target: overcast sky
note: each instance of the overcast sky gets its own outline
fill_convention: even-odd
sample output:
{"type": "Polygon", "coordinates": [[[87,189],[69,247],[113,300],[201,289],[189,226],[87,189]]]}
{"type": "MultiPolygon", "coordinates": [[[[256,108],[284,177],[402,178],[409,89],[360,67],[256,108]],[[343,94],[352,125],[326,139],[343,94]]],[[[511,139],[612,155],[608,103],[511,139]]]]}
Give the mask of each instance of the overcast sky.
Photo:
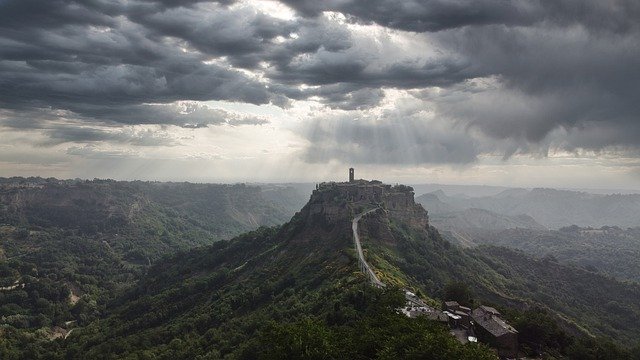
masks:
{"type": "Polygon", "coordinates": [[[66,177],[230,182],[243,181],[310,181],[346,179],[346,167],[355,166],[358,176],[396,182],[640,189],[640,2],[636,0],[293,0],[272,1],[86,0],[0,0],[0,176],[31,175],[66,177]]]}

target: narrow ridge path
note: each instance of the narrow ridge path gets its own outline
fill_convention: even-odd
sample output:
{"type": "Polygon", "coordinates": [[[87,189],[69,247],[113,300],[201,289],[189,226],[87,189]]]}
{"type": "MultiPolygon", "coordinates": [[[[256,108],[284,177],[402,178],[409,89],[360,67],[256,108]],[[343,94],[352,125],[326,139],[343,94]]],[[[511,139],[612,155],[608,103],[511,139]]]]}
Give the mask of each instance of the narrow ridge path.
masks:
{"type": "Polygon", "coordinates": [[[381,282],[377,276],[366,261],[364,257],[359,237],[358,230],[358,223],[361,218],[371,212],[378,210],[380,208],[374,208],[355,216],[352,222],[352,226],[354,241],[359,260],[360,268],[367,276],[373,285],[379,288],[387,286],[382,282],[381,282]]]}

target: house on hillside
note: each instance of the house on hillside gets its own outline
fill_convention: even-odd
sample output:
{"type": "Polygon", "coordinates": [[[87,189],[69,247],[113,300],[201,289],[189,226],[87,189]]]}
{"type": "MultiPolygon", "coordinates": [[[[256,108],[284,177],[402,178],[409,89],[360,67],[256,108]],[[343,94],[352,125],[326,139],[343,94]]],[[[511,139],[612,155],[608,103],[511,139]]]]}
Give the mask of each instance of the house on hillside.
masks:
{"type": "Polygon", "coordinates": [[[481,306],[472,312],[471,317],[475,324],[476,333],[479,340],[492,346],[498,349],[499,355],[504,357],[513,358],[517,357],[518,349],[518,332],[503,320],[500,313],[494,308],[487,306],[481,306]]]}
{"type": "Polygon", "coordinates": [[[406,316],[410,318],[422,317],[426,317],[427,319],[441,323],[445,325],[448,323],[448,317],[441,311],[428,306],[407,306],[400,309],[402,313],[406,316]]]}
{"type": "Polygon", "coordinates": [[[466,329],[470,329],[472,325],[471,322],[471,309],[465,306],[461,306],[458,302],[454,301],[445,301],[444,304],[445,314],[447,314],[451,320],[451,326],[455,328],[460,327],[466,329]]]}

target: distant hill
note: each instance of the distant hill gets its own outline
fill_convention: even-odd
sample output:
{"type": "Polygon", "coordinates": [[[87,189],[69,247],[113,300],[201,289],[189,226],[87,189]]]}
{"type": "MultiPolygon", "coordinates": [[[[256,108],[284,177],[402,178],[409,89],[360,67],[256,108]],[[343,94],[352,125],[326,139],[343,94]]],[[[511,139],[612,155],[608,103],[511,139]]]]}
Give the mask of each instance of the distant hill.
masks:
{"type": "MultiPolygon", "coordinates": [[[[166,222],[165,231],[178,230],[187,226],[197,228],[203,235],[218,239],[228,238],[263,225],[274,225],[287,221],[299,207],[301,195],[291,188],[270,186],[263,189],[257,186],[212,184],[142,182],[128,182],[104,180],[84,181],[60,181],[50,179],[38,181],[24,181],[0,184],[0,224],[48,227],[52,226],[76,231],[85,234],[126,232],[134,227],[146,226],[152,228],[156,225],[146,222],[150,217],[155,222],[166,222]]],[[[180,238],[181,242],[188,242],[194,239],[180,238]]]]}
{"type": "Polygon", "coordinates": [[[571,263],[589,270],[613,276],[622,280],[630,280],[640,283],[640,228],[634,228],[622,229],[617,227],[583,228],[573,226],[557,230],[549,231],[530,229],[511,229],[489,233],[477,232],[473,234],[471,242],[474,245],[486,244],[509,247],[519,249],[532,256],[539,258],[551,257],[563,263],[571,263]]]}
{"type": "Polygon", "coordinates": [[[460,211],[445,213],[437,213],[431,217],[431,222],[436,228],[444,230],[455,229],[482,229],[495,231],[500,230],[521,228],[522,229],[527,229],[546,230],[546,228],[535,221],[532,217],[523,214],[516,216],[510,216],[498,214],[488,210],[471,208],[460,211]]]}
{"type": "MultiPolygon", "coordinates": [[[[625,229],[609,226],[598,228],[563,227],[560,231],[548,230],[528,215],[511,216],[499,214],[489,210],[470,208],[460,210],[463,206],[480,205],[491,206],[506,211],[506,204],[513,203],[515,209],[526,210],[536,209],[542,201],[547,201],[555,207],[564,209],[562,216],[566,219],[574,214],[589,213],[583,209],[571,209],[565,205],[558,204],[553,194],[569,203],[586,203],[613,202],[614,197],[620,199],[619,207],[632,201],[636,195],[605,196],[571,192],[539,189],[532,191],[520,189],[510,189],[489,198],[470,198],[450,197],[440,190],[417,198],[430,213],[431,223],[440,230],[444,237],[462,246],[495,245],[519,249],[534,257],[542,258],[550,256],[565,264],[569,263],[613,276],[619,279],[640,282],[640,264],[637,260],[640,256],[640,234],[637,227],[625,229]]],[[[602,214],[606,221],[614,221],[610,215],[602,214]]],[[[624,215],[628,218],[638,214],[632,213],[624,215]]],[[[585,205],[587,210],[592,205],[585,205]]]]}
{"type": "MultiPolygon", "coordinates": [[[[493,196],[473,197],[461,197],[447,196],[442,193],[436,196],[443,203],[455,209],[466,209],[475,208],[487,210],[510,216],[528,215],[547,228],[556,229],[571,225],[599,227],[604,226],[634,227],[640,225],[640,194],[627,194],[599,195],[582,192],[548,189],[535,189],[531,190],[517,189],[509,189],[493,196]]],[[[416,199],[427,207],[433,202],[432,197],[424,195],[416,199]]]]}
{"type": "Polygon", "coordinates": [[[473,246],[478,244],[477,239],[481,237],[484,238],[489,238],[493,235],[508,229],[523,229],[546,230],[546,228],[538,223],[531,217],[527,215],[510,216],[498,214],[488,210],[470,208],[466,210],[443,213],[436,213],[431,216],[431,222],[447,239],[452,239],[457,243],[463,246],[473,246]]]}
{"type": "Polygon", "coordinates": [[[426,193],[431,193],[435,191],[440,190],[452,195],[473,197],[490,196],[497,194],[505,190],[511,189],[509,187],[481,185],[460,185],[438,184],[412,184],[416,195],[419,196],[426,193]]]}
{"type": "Polygon", "coordinates": [[[442,214],[451,213],[457,211],[463,210],[464,209],[454,204],[450,204],[440,200],[440,197],[447,197],[441,190],[435,192],[422,195],[416,198],[417,202],[423,205],[423,206],[429,213],[433,218],[433,214],[442,214]]]}
{"type": "Polygon", "coordinates": [[[447,200],[449,198],[440,190],[419,196],[416,200],[423,205],[430,215],[431,223],[447,237],[464,246],[472,246],[477,245],[473,238],[481,234],[484,237],[488,237],[497,231],[519,228],[545,230],[544,226],[536,222],[532,217],[522,214],[515,216],[510,216],[496,213],[488,210],[473,208],[465,209],[458,205],[443,202],[440,198],[447,200]]]}

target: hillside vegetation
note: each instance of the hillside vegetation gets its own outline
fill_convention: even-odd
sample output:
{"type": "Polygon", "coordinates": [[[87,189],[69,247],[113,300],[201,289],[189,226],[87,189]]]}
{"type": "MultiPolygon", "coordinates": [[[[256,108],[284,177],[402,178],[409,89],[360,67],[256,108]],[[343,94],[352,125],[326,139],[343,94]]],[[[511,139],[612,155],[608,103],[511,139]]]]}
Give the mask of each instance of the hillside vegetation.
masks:
{"type": "Polygon", "coordinates": [[[603,227],[598,229],[573,226],[557,230],[545,231],[526,229],[512,229],[491,232],[479,231],[470,236],[472,245],[488,245],[503,246],[518,249],[533,257],[554,259],[561,263],[570,264],[590,271],[605,274],[623,280],[628,280],[640,283],[640,227],[624,229],[616,227],[603,227]]]}
{"type": "MultiPolygon", "coordinates": [[[[440,359],[496,359],[494,353],[484,345],[460,345],[444,326],[421,319],[409,319],[396,310],[405,302],[401,289],[410,289],[434,306],[453,297],[468,305],[488,304],[499,307],[521,334],[522,353],[531,355],[543,352],[547,358],[591,360],[613,359],[636,360],[640,352],[635,346],[640,335],[640,285],[624,283],[579,267],[563,265],[551,258],[536,259],[518,251],[497,247],[461,248],[444,240],[433,226],[429,226],[426,211],[414,203],[410,186],[385,187],[387,193],[377,193],[385,185],[363,182],[359,188],[329,183],[314,193],[307,205],[284,225],[260,228],[236,238],[153,258],[150,266],[122,259],[123,253],[103,243],[86,241],[105,232],[86,233],[61,229],[58,237],[39,238],[38,230],[21,231],[15,226],[5,226],[5,236],[17,244],[41,244],[38,260],[3,262],[10,265],[2,270],[7,279],[18,279],[20,285],[1,294],[12,294],[2,307],[14,322],[0,328],[0,354],[3,359],[179,359],[311,359],[334,358],[373,359],[425,358],[440,359]],[[372,287],[359,269],[351,232],[352,216],[369,209],[376,209],[361,220],[359,227],[365,256],[387,288],[383,290],[372,287]],[[66,259],[70,265],[58,274],[57,265],[45,262],[45,248],[79,247],[83,244],[95,244],[84,249],[89,259],[66,259]],[[72,316],[76,321],[73,332],[55,340],[45,330],[72,316]],[[21,331],[20,315],[38,332],[21,331]],[[46,304],[52,306],[44,319],[38,316],[46,304]],[[73,291],[80,298],[75,305],[69,306],[73,291]],[[92,261],[102,261],[105,265],[91,266],[92,261]],[[367,203],[366,195],[379,201],[367,203]]],[[[16,283],[7,280],[6,286],[13,287],[16,283]]]]}
{"type": "Polygon", "coordinates": [[[482,301],[523,310],[533,306],[546,309],[570,325],[594,335],[610,337],[630,345],[636,344],[640,329],[640,285],[619,282],[612,278],[580,268],[561,264],[551,259],[534,259],[521,252],[499,247],[485,247],[462,249],[449,243],[441,237],[433,226],[426,231],[418,231],[396,221],[390,221],[380,212],[367,218],[363,229],[369,228],[367,252],[372,254],[372,265],[383,273],[381,277],[392,276],[386,281],[404,285],[414,284],[423,294],[443,298],[446,284],[453,282],[466,284],[482,301]]]}
{"type": "MultiPolygon", "coordinates": [[[[43,357],[72,359],[203,358],[277,359],[364,358],[390,359],[428,356],[438,359],[495,359],[493,353],[483,345],[463,346],[450,336],[446,328],[423,320],[411,320],[395,311],[405,301],[399,289],[378,290],[369,286],[357,267],[351,239],[349,217],[341,217],[329,222],[308,205],[288,223],[280,227],[262,228],[229,241],[219,242],[207,247],[183,252],[160,260],[136,286],[108,304],[108,316],[76,330],[65,341],[41,343],[18,351],[23,339],[14,337],[4,343],[13,351],[6,353],[16,357],[25,355],[35,359],[43,357]]],[[[345,203],[338,208],[348,209],[345,203]]]]}
{"type": "Polygon", "coordinates": [[[76,326],[83,326],[98,318],[105,310],[107,301],[134,284],[145,272],[147,268],[165,255],[222,240],[261,226],[282,223],[292,216],[297,196],[291,188],[274,186],[267,189],[271,198],[276,197],[275,193],[283,193],[282,200],[278,204],[263,197],[263,189],[255,186],[175,183],[122,182],[100,180],[88,181],[63,181],[35,178],[13,178],[0,180],[0,323],[16,329],[41,329],[48,337],[60,337],[76,326]]]}

